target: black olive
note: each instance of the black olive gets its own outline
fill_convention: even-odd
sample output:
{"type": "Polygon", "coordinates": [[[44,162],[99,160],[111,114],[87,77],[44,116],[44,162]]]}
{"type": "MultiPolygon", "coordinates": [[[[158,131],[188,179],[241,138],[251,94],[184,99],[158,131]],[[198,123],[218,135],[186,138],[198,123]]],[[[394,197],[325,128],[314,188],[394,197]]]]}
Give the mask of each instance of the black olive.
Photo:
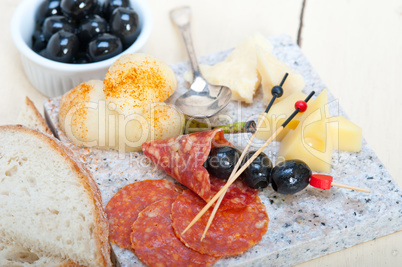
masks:
{"type": "Polygon", "coordinates": [[[54,16],[46,18],[43,24],[42,29],[43,34],[47,41],[48,40],[49,40],[52,35],[59,31],[64,30],[64,31],[74,33],[75,29],[72,23],[71,23],[63,16],[54,16]]]}
{"type": "Polygon", "coordinates": [[[37,30],[36,30],[33,35],[32,38],[32,49],[36,52],[38,52],[46,48],[47,42],[47,41],[42,32],[43,31],[37,30]]]}
{"type": "Polygon", "coordinates": [[[118,8],[114,10],[110,19],[110,29],[111,33],[117,36],[121,39],[124,49],[128,47],[136,40],[138,36],[140,31],[138,14],[133,10],[128,9],[124,8],[118,8]]]}
{"type": "Polygon", "coordinates": [[[103,18],[105,18],[103,5],[98,2],[96,3],[98,4],[96,4],[94,9],[92,13],[93,15],[97,15],[103,18]]]}
{"type": "Polygon", "coordinates": [[[70,63],[75,56],[78,50],[79,46],[79,41],[75,34],[68,32],[63,31],[59,31],[52,36],[47,44],[45,56],[49,59],[60,62],[66,63],[70,63]]]}
{"type": "Polygon", "coordinates": [[[77,57],[73,59],[73,62],[71,63],[78,64],[84,64],[91,63],[91,60],[90,60],[88,55],[86,54],[80,54],[82,55],[77,55],[77,57]]]}
{"type": "Polygon", "coordinates": [[[300,160],[289,160],[281,163],[274,167],[271,173],[271,180],[272,186],[274,190],[280,193],[287,194],[293,194],[298,192],[302,190],[307,187],[309,183],[310,177],[312,173],[311,169],[309,168],[307,164],[300,160]]]}
{"type": "Polygon", "coordinates": [[[78,28],[78,32],[77,34],[80,39],[81,44],[89,43],[92,39],[100,34],[105,33],[108,31],[108,24],[106,20],[97,15],[94,15],[82,21],[78,28]]]}
{"type": "Polygon", "coordinates": [[[139,22],[137,13],[130,8],[130,0],[107,0],[103,1],[93,0],[43,0],[38,9],[35,15],[35,30],[32,36],[32,50],[47,58],[62,62],[81,64],[101,61],[116,56],[131,45],[135,41],[139,34],[140,30],[138,26],[139,22]],[[51,45],[48,44],[51,37],[60,31],[69,32],[75,34],[76,36],[71,35],[67,38],[65,33],[56,36],[51,45]],[[65,42],[68,38],[68,43],[64,50],[65,54],[61,56],[61,39],[65,42]],[[116,11],[113,22],[114,27],[113,33],[108,22],[114,11],[116,11]]]}
{"type": "Polygon", "coordinates": [[[237,149],[229,146],[224,146],[220,147],[216,147],[212,148],[209,155],[205,165],[207,170],[211,175],[221,179],[225,179],[225,180],[229,178],[241,154],[237,149]]]}
{"type": "Polygon", "coordinates": [[[61,0],[44,0],[40,5],[36,14],[35,19],[35,20],[38,25],[42,25],[43,21],[48,17],[56,15],[62,15],[60,4],[61,0]]]}
{"type": "MultiPolygon", "coordinates": [[[[270,181],[270,173],[272,169],[272,163],[268,157],[265,153],[260,153],[254,160],[243,172],[240,177],[246,185],[252,188],[257,189],[261,189],[267,187],[270,181]]],[[[244,157],[243,162],[242,160],[242,165],[248,161],[253,155],[257,151],[249,151],[244,157]]]]}
{"type": "Polygon", "coordinates": [[[97,0],[61,0],[61,9],[63,13],[67,16],[71,17],[71,18],[79,20],[92,13],[95,8],[96,8],[97,4],[97,0]]]}
{"type": "Polygon", "coordinates": [[[38,53],[40,56],[45,57],[46,57],[46,49],[44,49],[39,52],[38,53]]]}
{"type": "Polygon", "coordinates": [[[113,35],[106,33],[105,33],[96,37],[90,42],[88,46],[88,50],[89,58],[94,62],[101,61],[112,57],[117,55],[123,51],[122,44],[119,38],[113,35]]]}
{"type": "Polygon", "coordinates": [[[104,3],[103,7],[104,15],[106,19],[110,19],[110,18],[112,14],[115,9],[121,7],[125,8],[129,8],[130,6],[130,1],[128,0],[106,0],[104,3]]]}

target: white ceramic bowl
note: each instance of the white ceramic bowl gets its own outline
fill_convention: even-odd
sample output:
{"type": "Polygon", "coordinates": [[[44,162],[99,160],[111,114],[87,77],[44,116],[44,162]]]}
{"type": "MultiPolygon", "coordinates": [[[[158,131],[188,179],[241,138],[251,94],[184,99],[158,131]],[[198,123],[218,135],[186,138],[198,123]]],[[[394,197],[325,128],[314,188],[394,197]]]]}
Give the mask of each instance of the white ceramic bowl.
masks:
{"type": "Polygon", "coordinates": [[[78,85],[79,83],[93,79],[103,80],[106,73],[110,65],[119,58],[122,54],[140,52],[144,52],[145,45],[150,35],[153,21],[151,11],[149,6],[145,0],[130,0],[131,6],[138,14],[141,31],[136,41],[128,48],[120,54],[112,58],[100,62],[85,64],[70,64],[53,61],[42,57],[31,49],[32,36],[35,26],[35,13],[40,4],[44,0],[24,0],[17,8],[12,18],[11,25],[11,33],[13,41],[20,52],[23,66],[27,77],[34,87],[48,97],[53,97],[61,95],[78,85]]]}

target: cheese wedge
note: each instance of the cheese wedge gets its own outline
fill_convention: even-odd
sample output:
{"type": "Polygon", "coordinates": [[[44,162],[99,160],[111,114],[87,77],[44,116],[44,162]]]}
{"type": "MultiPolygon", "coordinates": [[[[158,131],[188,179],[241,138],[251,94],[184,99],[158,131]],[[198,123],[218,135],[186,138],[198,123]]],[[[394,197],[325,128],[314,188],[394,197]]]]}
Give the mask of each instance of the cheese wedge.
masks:
{"type": "Polygon", "coordinates": [[[362,134],[362,129],[358,126],[341,115],[337,117],[333,117],[327,119],[332,140],[334,148],[340,150],[354,152],[358,152],[361,150],[363,137],[362,134]]]}
{"type": "Polygon", "coordinates": [[[299,159],[305,162],[313,171],[322,172],[329,172],[331,167],[333,147],[332,140],[329,130],[327,128],[327,118],[329,115],[327,108],[327,92],[325,89],[316,99],[310,101],[308,109],[301,117],[298,125],[295,130],[291,130],[282,141],[278,155],[278,161],[294,159],[299,159]]]}
{"type": "MultiPolygon", "coordinates": [[[[283,123],[295,110],[294,105],[299,100],[303,100],[308,96],[301,92],[295,92],[282,101],[273,105],[268,113],[269,114],[261,113],[258,120],[258,124],[262,118],[264,120],[261,126],[257,132],[256,137],[263,140],[267,140],[283,123]]],[[[295,129],[299,123],[302,113],[299,113],[275,139],[277,141],[281,141],[291,129],[295,129]]]]}
{"type": "MultiPolygon", "coordinates": [[[[273,48],[269,41],[260,34],[255,34],[242,42],[237,46],[227,59],[212,66],[206,65],[200,65],[201,72],[204,77],[209,83],[217,85],[223,85],[229,87],[232,91],[232,100],[243,101],[247,103],[253,103],[253,96],[256,90],[260,85],[260,78],[257,69],[257,64],[256,47],[258,46],[265,51],[272,52],[273,48]]],[[[193,79],[191,72],[187,72],[184,76],[185,80],[191,83],[193,79]]]]}
{"type": "Polygon", "coordinates": [[[283,86],[284,92],[282,97],[277,99],[278,103],[284,99],[292,94],[296,92],[300,92],[304,88],[305,84],[303,77],[299,74],[294,71],[284,63],[278,60],[272,53],[272,52],[258,46],[256,50],[257,56],[257,69],[260,75],[261,79],[261,85],[263,92],[263,99],[266,104],[271,100],[272,96],[271,91],[272,87],[280,84],[285,74],[288,73],[288,76],[283,86]]]}

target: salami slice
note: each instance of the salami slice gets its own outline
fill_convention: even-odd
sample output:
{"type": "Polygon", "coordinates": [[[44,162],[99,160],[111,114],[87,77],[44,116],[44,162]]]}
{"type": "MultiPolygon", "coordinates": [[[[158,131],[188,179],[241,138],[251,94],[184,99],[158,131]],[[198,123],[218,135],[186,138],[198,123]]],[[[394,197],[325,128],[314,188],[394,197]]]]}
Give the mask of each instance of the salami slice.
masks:
{"type": "Polygon", "coordinates": [[[211,186],[210,176],[208,172],[202,165],[207,159],[211,149],[216,146],[232,146],[224,137],[223,130],[219,129],[215,129],[209,131],[194,133],[177,137],[173,137],[168,139],[151,141],[143,144],[142,148],[145,155],[155,163],[161,169],[181,183],[186,186],[202,198],[207,201],[213,197],[214,193],[211,186]]]}
{"type": "Polygon", "coordinates": [[[172,206],[172,213],[173,227],[177,236],[189,247],[201,253],[213,256],[231,256],[241,254],[259,242],[264,234],[267,230],[269,221],[265,207],[261,202],[258,196],[246,207],[242,209],[218,210],[214,219],[206,236],[202,242],[200,240],[212,209],[205,213],[198,222],[197,222],[183,235],[181,234],[191,221],[206,204],[202,199],[189,190],[185,190],[175,201],[172,206]]]}
{"type": "Polygon", "coordinates": [[[175,199],[167,198],[166,199],[155,202],[142,211],[138,216],[137,220],[133,223],[131,237],[132,247],[136,255],[145,263],[150,266],[210,266],[219,258],[201,254],[185,246],[176,236],[172,227],[172,221],[170,217],[171,211],[171,205],[175,199]]]}
{"type": "Polygon", "coordinates": [[[131,249],[130,232],[131,234],[131,226],[137,218],[139,212],[140,212],[149,205],[164,198],[174,198],[181,194],[182,189],[166,180],[146,180],[127,185],[117,192],[108,203],[106,207],[106,211],[108,219],[110,232],[110,241],[122,248],[131,249]]]}
{"type": "MultiPolygon", "coordinates": [[[[244,184],[241,180],[238,179],[229,187],[219,207],[220,210],[233,209],[237,209],[244,208],[254,201],[259,191],[260,190],[253,189],[244,184]]],[[[210,176],[212,197],[226,184],[226,181],[220,179],[212,176],[210,176]]]]}

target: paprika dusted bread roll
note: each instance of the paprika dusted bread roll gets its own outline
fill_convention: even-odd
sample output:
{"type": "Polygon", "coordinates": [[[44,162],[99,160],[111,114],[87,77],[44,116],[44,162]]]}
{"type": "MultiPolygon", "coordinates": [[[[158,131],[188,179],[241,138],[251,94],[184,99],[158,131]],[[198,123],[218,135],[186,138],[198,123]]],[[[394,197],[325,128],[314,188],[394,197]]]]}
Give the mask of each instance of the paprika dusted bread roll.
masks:
{"type": "Polygon", "coordinates": [[[117,144],[116,140],[115,127],[109,128],[108,126],[110,117],[118,114],[114,111],[109,109],[106,104],[103,89],[103,82],[99,80],[92,80],[80,84],[68,92],[62,97],[60,102],[59,123],[61,128],[68,138],[76,144],[91,147],[105,148],[109,147],[109,143],[113,145],[117,144]]]}
{"type": "Polygon", "coordinates": [[[90,172],[80,163],[74,160],[72,152],[60,144],[56,139],[32,129],[21,126],[0,126],[0,208],[1,212],[0,221],[0,266],[50,266],[54,264],[68,266],[70,262],[84,266],[111,266],[110,255],[110,246],[108,240],[108,226],[105,213],[102,207],[100,192],[90,172]],[[13,253],[8,248],[18,248],[22,254],[13,253]],[[17,263],[29,260],[30,265],[17,263]],[[24,254],[28,257],[20,257],[24,254]]]}
{"type": "Polygon", "coordinates": [[[169,66],[156,59],[144,54],[131,54],[123,56],[112,65],[107,73],[104,81],[90,81],[82,83],[64,95],[61,100],[60,105],[59,121],[61,128],[72,142],[79,145],[104,149],[110,148],[125,152],[141,150],[141,145],[147,141],[157,139],[164,139],[182,134],[183,128],[185,122],[183,114],[173,106],[163,103],[174,92],[177,85],[176,76],[169,66]]]}
{"type": "Polygon", "coordinates": [[[120,114],[119,127],[118,135],[119,135],[118,151],[142,151],[142,144],[151,140],[160,140],[182,135],[185,121],[184,115],[173,105],[171,105],[161,102],[158,103],[151,103],[148,107],[144,109],[143,113],[137,113],[125,116],[120,114]]]}
{"type": "Polygon", "coordinates": [[[104,80],[104,91],[107,102],[112,103],[116,105],[116,111],[126,116],[128,115],[142,113],[149,108],[150,103],[166,101],[165,100],[173,94],[177,86],[177,80],[173,71],[169,66],[157,59],[145,54],[138,53],[134,54],[122,55],[109,69],[104,80]]]}

